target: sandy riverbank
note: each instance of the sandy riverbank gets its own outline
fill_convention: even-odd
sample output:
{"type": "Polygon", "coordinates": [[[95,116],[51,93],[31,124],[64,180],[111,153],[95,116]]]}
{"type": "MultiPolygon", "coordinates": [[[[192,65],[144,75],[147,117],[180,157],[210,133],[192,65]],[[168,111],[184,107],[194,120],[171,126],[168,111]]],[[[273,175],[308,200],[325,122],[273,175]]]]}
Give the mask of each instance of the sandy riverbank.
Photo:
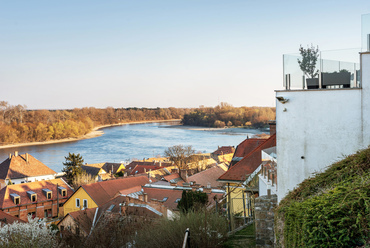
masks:
{"type": "Polygon", "coordinates": [[[44,145],[50,144],[61,143],[72,142],[80,140],[93,138],[98,137],[104,134],[103,130],[102,129],[110,127],[117,126],[133,124],[137,124],[154,123],[168,122],[181,121],[180,119],[172,119],[170,120],[164,120],[144,121],[130,122],[122,123],[107,125],[98,126],[96,127],[91,131],[87,134],[76,138],[69,138],[57,140],[52,140],[40,142],[19,143],[13,144],[4,145],[0,146],[0,149],[31,146],[44,145]]]}

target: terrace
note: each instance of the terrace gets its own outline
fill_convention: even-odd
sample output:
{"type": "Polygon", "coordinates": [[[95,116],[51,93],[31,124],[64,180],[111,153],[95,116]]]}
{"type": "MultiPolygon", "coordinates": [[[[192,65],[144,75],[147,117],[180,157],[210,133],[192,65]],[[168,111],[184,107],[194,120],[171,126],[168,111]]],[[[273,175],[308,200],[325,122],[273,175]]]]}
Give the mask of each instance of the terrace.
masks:
{"type": "Polygon", "coordinates": [[[317,60],[313,68],[311,68],[315,75],[313,76],[303,72],[298,62],[303,60],[301,54],[287,54],[283,55],[283,72],[284,76],[283,85],[285,90],[301,90],[324,89],[358,88],[361,88],[361,76],[360,59],[359,52],[370,52],[370,14],[362,15],[362,34],[361,38],[362,44],[362,48],[324,51],[319,51],[317,60]]]}

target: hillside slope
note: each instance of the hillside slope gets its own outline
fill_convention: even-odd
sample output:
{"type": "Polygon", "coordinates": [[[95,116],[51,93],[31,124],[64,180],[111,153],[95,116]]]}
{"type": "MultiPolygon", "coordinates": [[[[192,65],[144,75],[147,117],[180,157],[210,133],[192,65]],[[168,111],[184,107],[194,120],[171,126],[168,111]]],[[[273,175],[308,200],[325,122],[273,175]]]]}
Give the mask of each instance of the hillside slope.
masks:
{"type": "Polygon", "coordinates": [[[354,247],[364,245],[369,238],[370,216],[370,148],[358,152],[328,167],[326,171],[318,174],[304,181],[294,190],[289,193],[280,203],[275,215],[275,231],[277,239],[278,247],[354,247]]]}

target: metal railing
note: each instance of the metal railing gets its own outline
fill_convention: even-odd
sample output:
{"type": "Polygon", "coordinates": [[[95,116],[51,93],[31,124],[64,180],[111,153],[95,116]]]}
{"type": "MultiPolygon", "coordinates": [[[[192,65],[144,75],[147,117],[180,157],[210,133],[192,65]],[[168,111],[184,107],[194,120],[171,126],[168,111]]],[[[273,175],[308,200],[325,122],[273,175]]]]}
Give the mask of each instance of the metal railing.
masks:
{"type": "Polygon", "coordinates": [[[182,248],[190,248],[190,231],[188,227],[185,232],[185,234],[182,248]]]}

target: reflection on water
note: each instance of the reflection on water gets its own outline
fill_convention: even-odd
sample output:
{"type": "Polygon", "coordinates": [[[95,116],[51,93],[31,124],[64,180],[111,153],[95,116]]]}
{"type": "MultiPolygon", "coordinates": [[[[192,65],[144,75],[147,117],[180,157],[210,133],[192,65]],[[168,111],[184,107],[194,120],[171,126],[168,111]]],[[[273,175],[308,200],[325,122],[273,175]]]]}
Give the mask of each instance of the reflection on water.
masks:
{"type": "Polygon", "coordinates": [[[26,153],[30,154],[57,172],[60,172],[63,167],[64,157],[71,153],[80,153],[84,159],[86,163],[115,162],[125,161],[136,158],[141,159],[164,154],[164,150],[171,146],[180,144],[185,145],[192,145],[196,151],[209,152],[216,150],[218,146],[226,146],[230,145],[235,147],[249,135],[251,138],[253,130],[249,131],[252,133],[234,133],[236,132],[228,133],[223,130],[217,131],[200,131],[177,128],[159,128],[157,127],[169,125],[169,123],[149,123],[147,124],[135,124],[111,127],[103,129],[104,135],[99,137],[66,143],[61,143],[38,146],[33,146],[3,149],[0,150],[0,162],[6,159],[9,153],[13,153],[18,150],[20,154],[26,153]]]}

